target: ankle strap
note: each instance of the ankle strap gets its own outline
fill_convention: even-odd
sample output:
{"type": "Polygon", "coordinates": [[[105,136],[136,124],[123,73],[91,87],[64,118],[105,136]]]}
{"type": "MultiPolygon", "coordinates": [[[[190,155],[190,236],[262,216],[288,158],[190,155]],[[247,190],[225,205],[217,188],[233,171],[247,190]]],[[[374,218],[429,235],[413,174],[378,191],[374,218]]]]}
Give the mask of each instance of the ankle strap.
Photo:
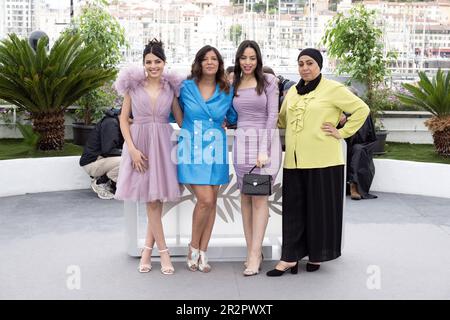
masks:
{"type": "Polygon", "coordinates": [[[154,249],[147,246],[143,246],[144,250],[145,249],[151,250],[154,249]]]}
{"type": "Polygon", "coordinates": [[[167,248],[163,250],[159,250],[159,253],[167,252],[170,250],[167,248]]]}
{"type": "Polygon", "coordinates": [[[199,252],[200,250],[193,247],[191,246],[193,245],[189,244],[189,247],[192,252],[199,252]]]}

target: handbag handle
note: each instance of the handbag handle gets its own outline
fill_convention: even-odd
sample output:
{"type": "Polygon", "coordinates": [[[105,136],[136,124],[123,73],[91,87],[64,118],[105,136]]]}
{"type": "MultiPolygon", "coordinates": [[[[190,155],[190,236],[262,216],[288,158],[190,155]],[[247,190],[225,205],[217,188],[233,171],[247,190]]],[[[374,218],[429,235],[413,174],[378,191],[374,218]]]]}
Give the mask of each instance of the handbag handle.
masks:
{"type": "Polygon", "coordinates": [[[253,172],[252,171],[256,168],[257,168],[257,165],[255,165],[249,172],[249,174],[253,172]]]}

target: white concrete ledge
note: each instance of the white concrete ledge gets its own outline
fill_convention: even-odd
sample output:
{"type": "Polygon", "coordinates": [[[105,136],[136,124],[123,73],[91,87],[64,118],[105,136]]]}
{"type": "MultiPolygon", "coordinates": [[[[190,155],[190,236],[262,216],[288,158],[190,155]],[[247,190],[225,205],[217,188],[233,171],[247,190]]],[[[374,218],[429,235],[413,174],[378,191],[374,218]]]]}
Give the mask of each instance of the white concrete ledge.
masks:
{"type": "Polygon", "coordinates": [[[385,159],[374,159],[376,172],[371,190],[374,191],[409,194],[450,198],[450,165],[446,164],[431,163],[385,159]]]}
{"type": "Polygon", "coordinates": [[[30,193],[85,189],[90,187],[90,179],[86,172],[79,166],[78,162],[81,157],[77,156],[62,157],[34,158],[26,159],[0,160],[0,196],[9,196],[30,193]]]}
{"type": "MultiPolygon", "coordinates": [[[[10,196],[31,193],[84,189],[89,188],[90,180],[88,176],[78,164],[79,156],[62,157],[4,160],[0,161],[0,196],[10,196]]],[[[375,159],[376,172],[371,191],[401,193],[450,198],[450,165],[385,159],[375,159]]]]}

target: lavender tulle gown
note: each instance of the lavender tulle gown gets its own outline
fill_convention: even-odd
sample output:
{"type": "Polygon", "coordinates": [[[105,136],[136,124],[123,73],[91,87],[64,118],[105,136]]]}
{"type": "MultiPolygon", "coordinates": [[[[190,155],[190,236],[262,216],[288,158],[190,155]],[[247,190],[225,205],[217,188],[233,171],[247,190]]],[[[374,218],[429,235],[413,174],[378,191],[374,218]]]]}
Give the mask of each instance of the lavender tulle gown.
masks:
{"type": "Polygon", "coordinates": [[[265,165],[262,169],[257,168],[251,173],[262,174],[268,174],[272,176],[272,187],[281,165],[281,144],[277,127],[278,113],[278,81],[276,77],[269,74],[265,74],[266,81],[264,90],[261,95],[257,94],[256,88],[251,88],[239,89],[233,100],[233,105],[238,114],[238,120],[233,147],[233,161],[234,167],[237,177],[238,188],[242,191],[242,187],[243,175],[249,172],[256,163],[258,153],[265,152],[270,158],[270,162],[265,165]]]}
{"type": "Polygon", "coordinates": [[[119,200],[130,200],[144,202],[159,201],[179,201],[180,193],[176,164],[171,158],[171,152],[176,146],[176,141],[171,141],[173,129],[169,122],[169,116],[174,96],[178,96],[179,92],[176,82],[175,77],[166,75],[162,79],[163,85],[155,105],[151,100],[148,93],[144,90],[145,75],[142,67],[131,67],[121,71],[115,84],[116,90],[122,95],[128,93],[131,98],[133,122],[130,126],[131,136],[134,144],[148,159],[147,164],[148,168],[143,174],[132,168],[132,160],[125,142],[123,148],[115,198],[119,200]]]}

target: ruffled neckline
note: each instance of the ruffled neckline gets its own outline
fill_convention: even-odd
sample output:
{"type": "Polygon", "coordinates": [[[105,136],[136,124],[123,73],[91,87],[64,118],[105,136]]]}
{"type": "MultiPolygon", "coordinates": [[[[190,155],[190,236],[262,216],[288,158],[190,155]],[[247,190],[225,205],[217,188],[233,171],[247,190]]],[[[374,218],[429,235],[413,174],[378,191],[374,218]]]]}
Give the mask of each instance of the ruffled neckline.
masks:
{"type": "MultiPolygon", "coordinates": [[[[114,85],[119,94],[124,95],[139,88],[143,88],[147,80],[144,67],[134,66],[130,66],[122,69],[119,74],[117,79],[114,85]]],[[[187,77],[180,76],[174,73],[165,72],[161,75],[160,82],[162,85],[162,89],[166,88],[167,84],[171,87],[177,96],[179,96],[179,91],[183,80],[187,77]]]]}
{"type": "Polygon", "coordinates": [[[315,90],[304,95],[300,95],[296,94],[295,96],[298,100],[294,103],[289,106],[290,114],[294,116],[294,118],[290,120],[293,130],[298,133],[302,131],[304,127],[304,123],[305,113],[307,108],[311,101],[315,99],[315,90]]]}

